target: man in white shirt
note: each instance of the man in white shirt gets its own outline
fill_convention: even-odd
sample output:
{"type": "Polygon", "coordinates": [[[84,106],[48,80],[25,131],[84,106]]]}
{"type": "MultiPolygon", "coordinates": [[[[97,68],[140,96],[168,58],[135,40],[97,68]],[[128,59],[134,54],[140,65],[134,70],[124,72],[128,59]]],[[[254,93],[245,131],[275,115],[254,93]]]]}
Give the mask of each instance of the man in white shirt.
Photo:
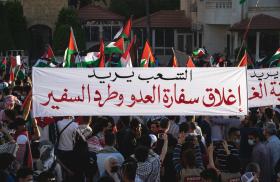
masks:
{"type": "Polygon", "coordinates": [[[59,133],[59,140],[57,149],[57,155],[58,159],[62,162],[65,167],[72,171],[74,171],[75,167],[75,162],[74,164],[73,160],[75,156],[73,154],[74,143],[74,139],[73,138],[75,134],[78,127],[78,123],[74,122],[72,117],[64,117],[63,119],[57,122],[57,125],[59,133]]]}

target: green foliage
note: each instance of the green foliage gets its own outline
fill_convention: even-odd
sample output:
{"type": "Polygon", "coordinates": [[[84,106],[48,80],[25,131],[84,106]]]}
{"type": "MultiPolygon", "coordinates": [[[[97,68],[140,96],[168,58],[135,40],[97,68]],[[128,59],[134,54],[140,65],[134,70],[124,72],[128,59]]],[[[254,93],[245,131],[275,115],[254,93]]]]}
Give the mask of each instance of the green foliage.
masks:
{"type": "Polygon", "coordinates": [[[57,55],[58,54],[63,54],[68,45],[69,41],[70,29],[71,26],[73,29],[77,44],[78,49],[81,50],[85,49],[85,34],[79,22],[79,20],[76,11],[73,9],[67,8],[63,8],[60,12],[58,18],[55,29],[53,39],[53,47],[57,55]]]}
{"type": "MultiPolygon", "coordinates": [[[[110,6],[110,10],[126,17],[131,17],[129,16],[134,15],[135,18],[138,18],[146,15],[146,11],[145,8],[146,8],[145,4],[145,0],[121,0],[123,1],[117,0],[112,0],[110,6]]],[[[180,5],[180,0],[149,0],[150,4],[150,13],[153,13],[160,10],[166,10],[179,9],[180,5]]]]}
{"type": "Polygon", "coordinates": [[[0,26],[1,24],[0,33],[0,51],[5,51],[13,48],[13,40],[9,29],[7,17],[5,16],[6,14],[6,10],[5,6],[1,3],[0,4],[0,26]]]}
{"type": "Polygon", "coordinates": [[[0,7],[0,15],[1,13],[0,20],[1,27],[0,33],[0,49],[3,51],[10,49],[21,49],[25,50],[27,48],[28,42],[28,38],[27,23],[25,18],[23,14],[23,9],[21,3],[18,1],[8,1],[5,5],[1,4],[0,7]]]}

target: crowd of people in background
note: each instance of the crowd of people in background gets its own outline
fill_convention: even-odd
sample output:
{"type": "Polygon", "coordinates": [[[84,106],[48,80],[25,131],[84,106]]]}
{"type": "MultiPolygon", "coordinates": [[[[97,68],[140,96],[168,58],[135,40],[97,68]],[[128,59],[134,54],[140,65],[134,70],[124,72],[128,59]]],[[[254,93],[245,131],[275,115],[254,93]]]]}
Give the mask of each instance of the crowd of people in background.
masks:
{"type": "Polygon", "coordinates": [[[230,116],[226,117],[214,116],[127,116],[114,117],[104,116],[55,117],[33,118],[31,113],[27,119],[23,117],[24,112],[22,105],[32,87],[29,79],[22,81],[16,81],[13,87],[5,83],[1,83],[0,102],[0,182],[30,182],[34,181],[43,182],[58,181],[73,182],[169,182],[173,181],[184,182],[249,182],[253,181],[268,182],[280,182],[280,145],[279,134],[280,108],[274,107],[251,108],[248,116],[242,117],[230,116]]]}

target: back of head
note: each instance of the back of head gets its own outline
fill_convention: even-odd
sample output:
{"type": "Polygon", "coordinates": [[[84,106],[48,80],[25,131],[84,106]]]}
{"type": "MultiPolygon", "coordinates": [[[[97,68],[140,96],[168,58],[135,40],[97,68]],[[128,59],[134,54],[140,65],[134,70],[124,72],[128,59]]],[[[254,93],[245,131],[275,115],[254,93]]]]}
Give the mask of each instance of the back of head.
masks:
{"type": "Polygon", "coordinates": [[[106,131],[104,136],[105,144],[105,145],[110,146],[114,146],[115,144],[116,138],[114,134],[113,135],[112,131],[108,131],[110,130],[106,131]]]}
{"type": "Polygon", "coordinates": [[[123,163],[121,167],[122,175],[123,180],[126,179],[130,181],[134,181],[136,176],[137,164],[137,162],[132,158],[130,158],[123,162],[123,163]]]}
{"type": "Polygon", "coordinates": [[[139,139],[139,144],[148,148],[151,148],[152,140],[150,136],[148,135],[144,135],[140,137],[142,138],[139,139]]]}
{"type": "Polygon", "coordinates": [[[130,127],[131,129],[135,129],[135,128],[139,127],[140,123],[141,124],[139,120],[137,118],[133,118],[130,123],[130,127]]]}
{"type": "Polygon", "coordinates": [[[138,162],[145,162],[147,160],[149,152],[149,149],[147,147],[143,146],[139,145],[141,146],[138,146],[135,150],[135,157],[138,162]]]}
{"type": "Polygon", "coordinates": [[[270,120],[273,119],[273,109],[269,108],[266,108],[265,111],[265,117],[270,120]]]}
{"type": "Polygon", "coordinates": [[[168,118],[164,117],[160,119],[160,128],[166,129],[169,128],[170,124],[170,120],[168,118]]]}
{"type": "Polygon", "coordinates": [[[189,130],[189,124],[186,122],[184,122],[180,124],[179,127],[179,132],[182,132],[187,133],[189,130]]]}
{"type": "Polygon", "coordinates": [[[93,134],[96,134],[100,132],[105,128],[108,126],[108,120],[106,118],[102,117],[98,117],[97,119],[96,117],[96,120],[93,126],[93,134]]]}
{"type": "Polygon", "coordinates": [[[266,133],[270,135],[275,135],[277,131],[276,126],[273,122],[267,122],[264,127],[266,133]]]}

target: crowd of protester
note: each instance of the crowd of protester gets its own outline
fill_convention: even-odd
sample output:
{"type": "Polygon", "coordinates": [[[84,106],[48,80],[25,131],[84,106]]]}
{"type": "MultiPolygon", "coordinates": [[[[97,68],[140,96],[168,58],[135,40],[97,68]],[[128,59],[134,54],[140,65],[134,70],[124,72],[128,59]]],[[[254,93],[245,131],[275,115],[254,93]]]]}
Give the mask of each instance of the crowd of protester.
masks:
{"type": "Polygon", "coordinates": [[[76,182],[166,182],[198,182],[202,181],[213,182],[249,182],[253,181],[268,182],[280,182],[280,148],[279,131],[280,109],[276,107],[251,108],[246,117],[227,116],[229,117],[211,116],[124,116],[118,117],[100,116],[58,117],[32,118],[31,112],[28,118],[24,120],[22,104],[31,89],[30,81],[17,81],[13,87],[3,83],[0,89],[0,182],[30,182],[34,181],[43,182],[57,181],[76,182]]]}

